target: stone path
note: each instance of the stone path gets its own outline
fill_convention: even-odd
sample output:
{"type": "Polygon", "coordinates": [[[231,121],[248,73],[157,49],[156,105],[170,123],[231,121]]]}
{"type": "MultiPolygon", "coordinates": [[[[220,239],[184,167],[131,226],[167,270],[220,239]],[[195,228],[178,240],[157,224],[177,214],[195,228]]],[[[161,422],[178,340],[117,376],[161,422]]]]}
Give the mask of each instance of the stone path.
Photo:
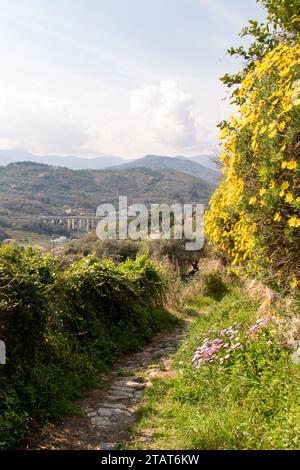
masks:
{"type": "MultiPolygon", "coordinates": [[[[176,374],[171,368],[172,358],[185,336],[188,320],[182,326],[170,332],[159,333],[141,352],[126,356],[123,360],[117,362],[110,376],[102,376],[106,387],[89,392],[79,403],[80,407],[84,412],[79,416],[65,418],[60,426],[47,428],[36,442],[31,442],[25,447],[29,449],[92,450],[108,450],[116,448],[118,444],[125,442],[129,437],[129,429],[134,424],[137,411],[141,405],[145,387],[151,387],[153,377],[163,376],[176,374]]],[[[152,438],[146,435],[145,439],[152,438]]]]}

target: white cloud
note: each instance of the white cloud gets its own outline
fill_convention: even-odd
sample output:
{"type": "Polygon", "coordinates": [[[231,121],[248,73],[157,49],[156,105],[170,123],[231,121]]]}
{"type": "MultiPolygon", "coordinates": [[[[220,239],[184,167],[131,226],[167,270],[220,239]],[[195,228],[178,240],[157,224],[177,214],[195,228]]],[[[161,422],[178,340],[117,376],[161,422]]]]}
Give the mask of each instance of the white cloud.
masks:
{"type": "Polygon", "coordinates": [[[125,93],[116,89],[109,93],[99,90],[82,91],[76,95],[60,97],[44,90],[35,90],[27,88],[22,91],[7,84],[0,89],[0,148],[18,148],[41,154],[71,154],[91,156],[104,154],[128,157],[138,157],[150,153],[175,155],[176,154],[191,154],[209,151],[212,147],[213,138],[209,140],[209,125],[197,110],[200,105],[195,103],[191,95],[174,81],[163,81],[156,84],[150,85],[125,93]]]}
{"type": "Polygon", "coordinates": [[[197,138],[196,120],[193,114],[193,101],[191,96],[187,93],[174,81],[164,81],[157,85],[151,85],[135,91],[132,96],[130,106],[130,114],[136,126],[136,139],[154,143],[159,143],[174,149],[184,149],[193,147],[195,145],[197,138]]]}

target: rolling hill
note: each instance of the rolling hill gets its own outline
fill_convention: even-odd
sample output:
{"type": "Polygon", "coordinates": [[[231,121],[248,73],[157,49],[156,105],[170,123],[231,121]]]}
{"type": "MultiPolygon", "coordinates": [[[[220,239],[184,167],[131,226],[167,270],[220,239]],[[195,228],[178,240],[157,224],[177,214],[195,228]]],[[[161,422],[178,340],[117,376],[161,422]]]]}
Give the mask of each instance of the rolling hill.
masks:
{"type": "Polygon", "coordinates": [[[154,171],[169,170],[177,171],[189,175],[200,178],[210,184],[215,185],[218,183],[220,176],[219,172],[216,171],[204,166],[185,157],[173,157],[152,155],[148,155],[140,159],[125,163],[115,168],[122,170],[126,170],[138,168],[147,168],[154,171]]]}

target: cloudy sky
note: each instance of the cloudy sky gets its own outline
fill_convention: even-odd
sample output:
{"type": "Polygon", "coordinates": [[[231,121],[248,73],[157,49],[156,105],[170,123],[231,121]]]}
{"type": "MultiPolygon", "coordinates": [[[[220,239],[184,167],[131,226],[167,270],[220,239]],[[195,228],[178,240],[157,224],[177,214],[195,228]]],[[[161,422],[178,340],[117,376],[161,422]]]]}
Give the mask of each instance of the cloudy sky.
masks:
{"type": "Polygon", "coordinates": [[[225,100],[226,90],[218,80],[226,71],[234,70],[239,64],[225,56],[227,46],[240,43],[237,34],[248,18],[263,18],[263,12],[254,0],[131,0],[0,0],[0,149],[17,148],[40,154],[73,154],[85,156],[102,155],[113,155],[131,158],[151,153],[169,155],[194,155],[216,151],[216,124],[228,114],[229,108],[225,100]]]}

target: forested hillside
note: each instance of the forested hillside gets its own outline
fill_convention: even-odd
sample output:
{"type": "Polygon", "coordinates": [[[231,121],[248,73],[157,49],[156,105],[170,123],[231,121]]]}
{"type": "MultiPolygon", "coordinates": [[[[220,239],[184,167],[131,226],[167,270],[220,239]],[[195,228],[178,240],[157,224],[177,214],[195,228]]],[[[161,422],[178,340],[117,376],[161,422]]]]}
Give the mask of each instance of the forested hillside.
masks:
{"type": "Polygon", "coordinates": [[[11,164],[5,167],[0,167],[0,210],[3,215],[9,214],[14,215],[64,214],[65,207],[77,210],[81,208],[94,215],[99,204],[106,203],[112,203],[117,205],[119,195],[127,195],[129,203],[183,203],[200,202],[207,203],[215,184],[195,177],[171,170],[153,170],[145,168],[122,170],[105,170],[101,171],[91,170],[74,171],[63,167],[55,167],[27,162],[11,164]]]}

